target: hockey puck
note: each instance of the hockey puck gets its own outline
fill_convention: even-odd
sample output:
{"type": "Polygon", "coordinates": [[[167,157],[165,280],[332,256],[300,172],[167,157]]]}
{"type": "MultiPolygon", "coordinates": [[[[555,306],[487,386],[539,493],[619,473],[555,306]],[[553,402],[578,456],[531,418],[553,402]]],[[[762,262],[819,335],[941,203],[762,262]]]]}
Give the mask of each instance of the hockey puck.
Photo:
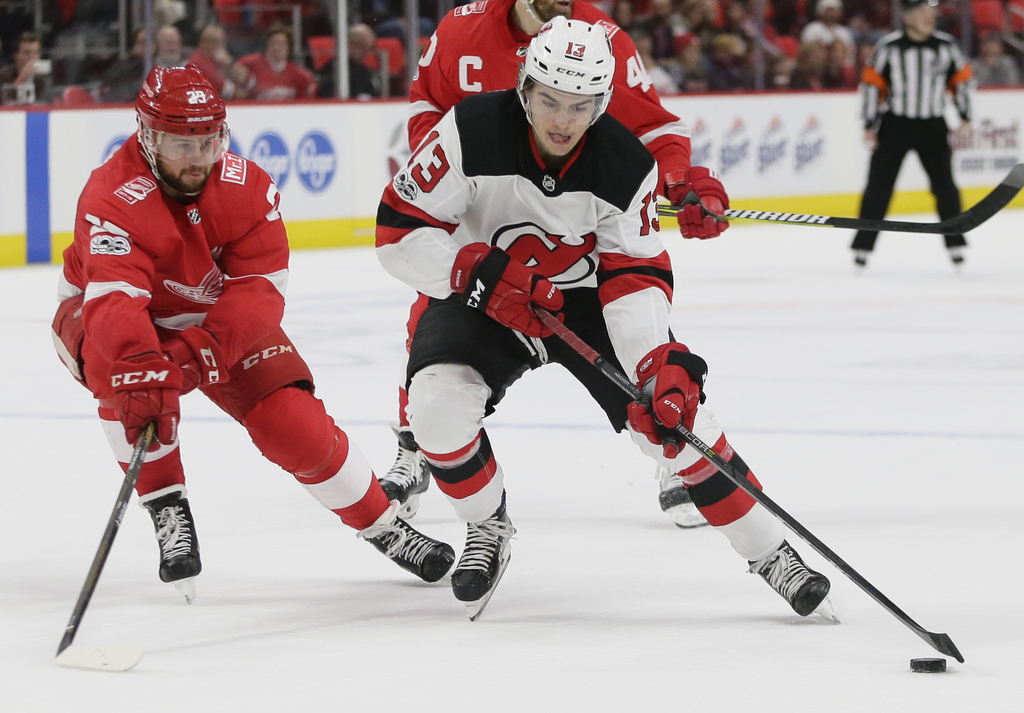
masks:
{"type": "Polygon", "coordinates": [[[938,673],[946,671],[946,660],[943,658],[916,658],[910,660],[910,668],[912,672],[925,673],[938,673]]]}

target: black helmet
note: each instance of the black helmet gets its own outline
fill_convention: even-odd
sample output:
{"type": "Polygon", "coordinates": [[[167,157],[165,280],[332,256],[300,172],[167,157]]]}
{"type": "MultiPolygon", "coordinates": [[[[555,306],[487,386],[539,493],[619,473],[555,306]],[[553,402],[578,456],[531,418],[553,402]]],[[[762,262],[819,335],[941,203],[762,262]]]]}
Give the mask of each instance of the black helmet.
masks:
{"type": "Polygon", "coordinates": [[[914,9],[923,5],[929,5],[933,7],[938,7],[938,0],[901,0],[901,7],[903,11],[909,11],[914,9]]]}

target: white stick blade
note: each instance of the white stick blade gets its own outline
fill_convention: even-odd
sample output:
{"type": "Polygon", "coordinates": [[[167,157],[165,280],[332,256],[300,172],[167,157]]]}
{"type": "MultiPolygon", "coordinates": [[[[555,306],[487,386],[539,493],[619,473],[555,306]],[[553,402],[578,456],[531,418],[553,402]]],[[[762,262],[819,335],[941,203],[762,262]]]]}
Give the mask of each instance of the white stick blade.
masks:
{"type": "Polygon", "coordinates": [[[143,653],[139,647],[128,645],[114,645],[92,646],[71,645],[59,654],[56,659],[57,664],[65,667],[114,672],[126,671],[134,667],[141,660],[143,653]]]}

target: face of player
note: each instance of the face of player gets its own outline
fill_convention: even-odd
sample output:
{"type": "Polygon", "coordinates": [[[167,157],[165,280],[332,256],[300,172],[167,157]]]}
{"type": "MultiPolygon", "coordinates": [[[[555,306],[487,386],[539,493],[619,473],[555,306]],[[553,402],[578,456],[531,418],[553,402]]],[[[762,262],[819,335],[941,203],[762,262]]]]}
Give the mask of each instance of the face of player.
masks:
{"type": "Polygon", "coordinates": [[[164,134],[154,153],[161,180],[174,190],[184,194],[194,194],[200,192],[205,186],[220,152],[221,139],[217,136],[207,136],[199,137],[164,134]]]}
{"type": "Polygon", "coordinates": [[[542,157],[549,166],[553,163],[558,164],[560,159],[569,155],[579,142],[589,127],[595,111],[597,97],[566,93],[535,83],[528,91],[529,104],[532,118],[532,128],[537,145],[542,157]]]}
{"type": "Polygon", "coordinates": [[[573,8],[574,0],[535,0],[532,4],[533,12],[542,23],[546,23],[557,15],[561,15],[567,18],[571,18],[573,8]]]}
{"type": "Polygon", "coordinates": [[[904,13],[904,21],[908,35],[911,39],[920,40],[927,39],[934,31],[936,27],[937,11],[935,6],[928,4],[922,4],[904,13]]]}
{"type": "Polygon", "coordinates": [[[268,62],[276,64],[288,61],[289,48],[288,37],[283,33],[276,33],[268,38],[266,46],[265,55],[268,62]]]}

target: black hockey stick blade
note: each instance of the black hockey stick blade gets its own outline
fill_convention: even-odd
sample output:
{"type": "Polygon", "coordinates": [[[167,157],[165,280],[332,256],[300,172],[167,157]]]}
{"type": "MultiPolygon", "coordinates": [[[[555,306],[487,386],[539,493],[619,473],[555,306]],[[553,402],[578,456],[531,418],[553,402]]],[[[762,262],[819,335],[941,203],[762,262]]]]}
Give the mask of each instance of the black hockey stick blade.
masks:
{"type": "MultiPolygon", "coordinates": [[[[680,426],[676,429],[681,437],[736,486],[748,494],[787,527],[801,538],[878,603],[923,640],[939,652],[953,657],[962,664],[964,659],[948,635],[929,632],[919,625],[798,521],[752,484],[707,444],[686,428],[680,426]]],[[[541,322],[550,329],[571,348],[592,364],[636,401],[644,403],[650,401],[642,390],[549,312],[534,305],[534,310],[541,322]]]]}
{"type": "Polygon", "coordinates": [[[66,666],[99,670],[126,670],[137,663],[142,653],[131,647],[115,646],[103,648],[75,647],[75,650],[69,649],[96,587],[101,573],[122,520],[147,452],[155,434],[156,422],[150,422],[138,438],[116,502],[103,535],[101,541],[57,652],[57,663],[66,666]]]}
{"type": "MultiPolygon", "coordinates": [[[[1000,184],[973,207],[947,220],[936,223],[926,223],[802,214],[769,211],[728,209],[722,217],[705,209],[705,214],[719,221],[739,220],[803,226],[841,228],[845,229],[934,234],[962,234],[975,229],[1009,204],[1024,186],[1024,164],[1017,164],[1000,184]]],[[[658,210],[660,215],[675,216],[683,206],[659,205],[658,210]]]]}

